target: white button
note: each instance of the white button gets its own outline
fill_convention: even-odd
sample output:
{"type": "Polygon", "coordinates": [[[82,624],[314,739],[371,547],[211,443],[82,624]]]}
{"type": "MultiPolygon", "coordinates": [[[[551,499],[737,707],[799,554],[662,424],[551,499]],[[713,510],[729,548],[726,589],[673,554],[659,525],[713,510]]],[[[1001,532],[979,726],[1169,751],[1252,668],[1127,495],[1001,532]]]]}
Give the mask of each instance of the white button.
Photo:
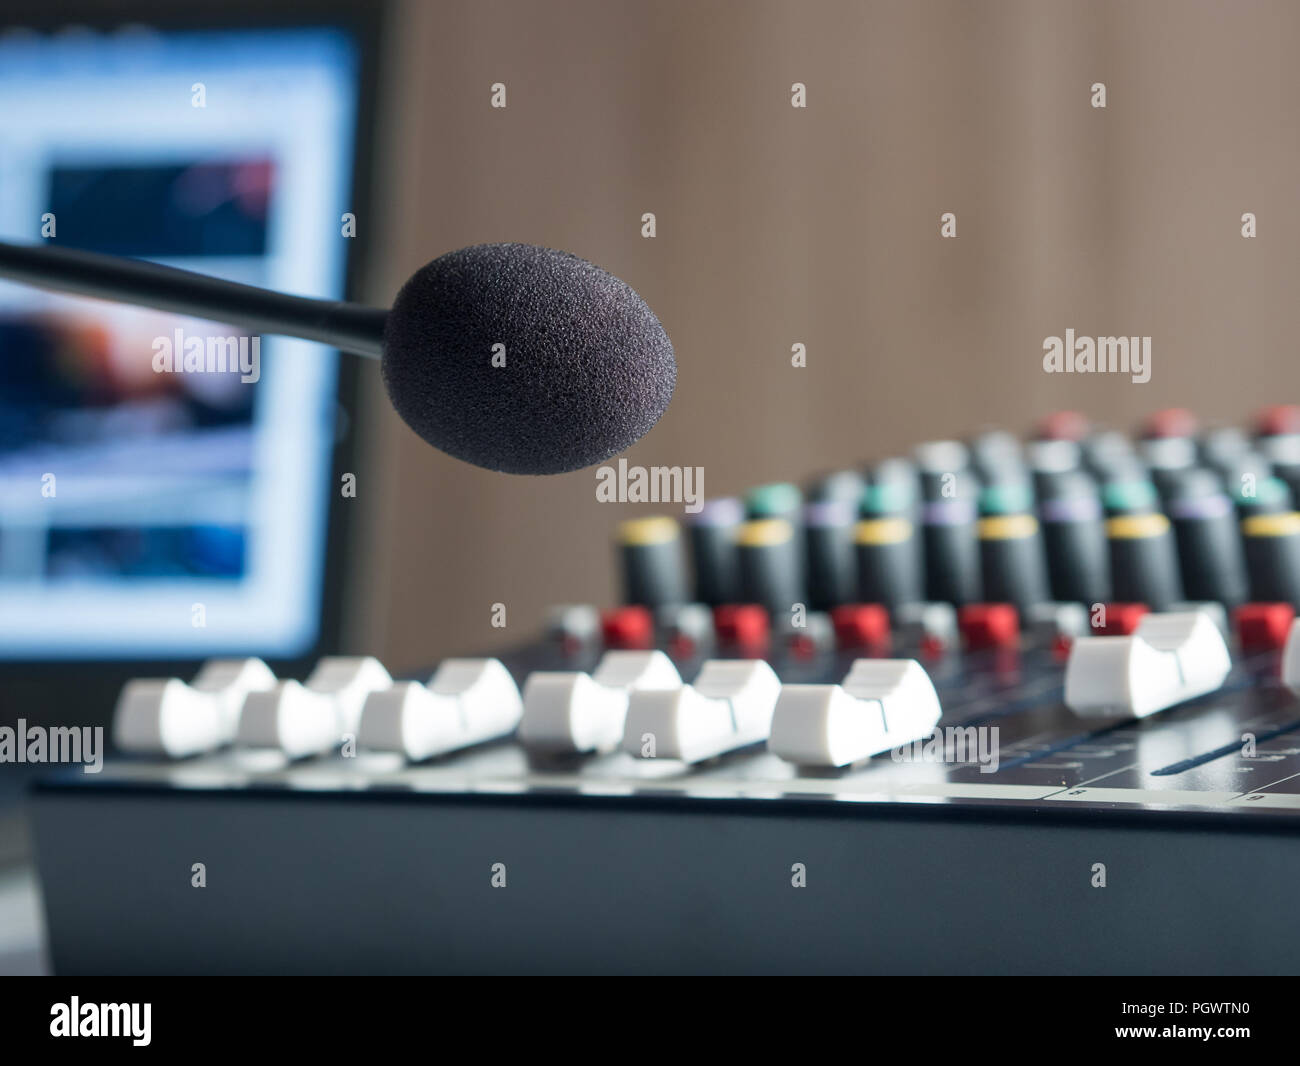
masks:
{"type": "Polygon", "coordinates": [[[1233,631],[1226,607],[1221,603],[1209,601],[1181,601],[1170,604],[1167,608],[1167,613],[1185,613],[1193,611],[1199,611],[1208,615],[1223,635],[1226,643],[1233,631]]]}
{"type": "Polygon", "coordinates": [[[586,645],[594,642],[598,639],[601,630],[599,610],[591,605],[561,605],[552,608],[547,612],[546,635],[552,639],[565,639],[574,641],[580,645],[586,645]]]}
{"type": "Polygon", "coordinates": [[[362,706],[370,692],[387,688],[391,683],[391,677],[382,664],[374,657],[323,657],[305,682],[306,688],[330,697],[339,709],[342,732],[355,734],[358,727],[362,706]]]}
{"type": "Polygon", "coordinates": [[[671,689],[681,686],[681,678],[671,660],[661,651],[606,651],[593,675],[579,672],[534,672],[526,682],[523,695],[523,713],[519,728],[520,741],[528,748],[550,753],[608,752],[616,747],[622,738],[630,691],[671,689]]]}
{"type": "Polygon", "coordinates": [[[926,640],[932,641],[944,648],[953,648],[959,645],[959,630],[957,613],[952,604],[940,602],[901,603],[894,612],[894,631],[901,642],[915,646],[926,640]]]}
{"type": "Polygon", "coordinates": [[[930,735],[942,713],[937,693],[926,670],[915,660],[856,659],[842,685],[784,685],[774,713],[769,749],[781,758],[800,765],[835,767],[845,766],[930,735]]]}
{"type": "Polygon", "coordinates": [[[1300,695],[1300,617],[1292,623],[1283,651],[1282,660],[1282,682],[1293,692],[1300,695]]]}
{"type": "Polygon", "coordinates": [[[1142,619],[1133,635],[1122,637],[1083,637],[1072,646],[1065,676],[1065,702],[1073,711],[1084,716],[1122,714],[1140,718],[1220,688],[1232,665],[1222,634],[1209,614],[1199,611],[1193,612],[1149,614],[1142,619]]]}
{"type": "Polygon", "coordinates": [[[229,739],[233,739],[244,699],[250,691],[266,691],[276,685],[276,676],[260,658],[211,660],[206,662],[190,684],[194,690],[213,693],[220,701],[229,739]]]}
{"type": "Polygon", "coordinates": [[[119,697],[114,718],[114,740],[123,751],[183,757],[215,749],[233,740],[240,709],[247,692],[273,687],[276,677],[259,658],[233,660],[212,660],[204,665],[189,686],[178,679],[136,679],[127,683],[119,697]]]}
{"type": "Polygon", "coordinates": [[[292,759],[323,753],[340,744],[343,736],[337,705],[330,698],[307,688],[296,680],[280,681],[272,690],[249,693],[245,699],[237,730],[236,743],[245,747],[278,749],[292,759]]]}
{"type": "Polygon", "coordinates": [[[235,742],[248,747],[277,748],[291,759],[320,754],[340,744],[346,735],[357,733],[362,707],[370,692],[389,688],[392,680],[384,667],[373,657],[330,657],[320,660],[305,684],[290,680],[277,683],[271,690],[250,692],[244,699],[235,742]]]}
{"type": "Polygon", "coordinates": [[[127,752],[158,754],[178,758],[216,749],[228,740],[220,701],[210,693],[197,692],[180,680],[173,679],[134,679],[125,685],[119,697],[114,714],[114,741],[119,748],[127,752]]]}
{"type": "Polygon", "coordinates": [[[635,691],[630,694],[622,743],[623,750],[635,756],[676,759],[694,763],[766,740],[781,685],[772,668],[762,660],[710,660],[704,663],[694,684],[668,689],[635,691]]]}
{"type": "Polygon", "coordinates": [[[425,685],[417,682],[396,682],[387,689],[373,692],[368,696],[363,709],[358,737],[358,745],[371,750],[400,752],[412,761],[418,761],[455,748],[462,731],[460,708],[454,699],[434,695],[425,685]]]}
{"type": "Polygon", "coordinates": [[[518,726],[522,713],[522,702],[519,690],[512,676],[500,660],[493,658],[459,658],[444,661],[429,682],[428,687],[435,694],[457,700],[466,735],[480,739],[488,739],[511,733],[518,726]]]}
{"type": "Polygon", "coordinates": [[[401,753],[414,762],[507,735],[517,727],[523,708],[517,685],[502,663],[496,659],[452,659],[444,662],[427,685],[404,681],[369,694],[363,707],[358,742],[362,747],[401,753]]]}
{"type": "Polygon", "coordinates": [[[663,651],[609,651],[604,654],[592,675],[592,680],[605,687],[632,690],[669,688],[682,684],[677,668],[663,651]]]}
{"type": "Polygon", "coordinates": [[[1041,645],[1048,645],[1059,639],[1074,640],[1089,632],[1089,614],[1084,604],[1065,602],[1043,602],[1030,605],[1026,613],[1027,628],[1033,635],[1035,642],[1041,645]]]}

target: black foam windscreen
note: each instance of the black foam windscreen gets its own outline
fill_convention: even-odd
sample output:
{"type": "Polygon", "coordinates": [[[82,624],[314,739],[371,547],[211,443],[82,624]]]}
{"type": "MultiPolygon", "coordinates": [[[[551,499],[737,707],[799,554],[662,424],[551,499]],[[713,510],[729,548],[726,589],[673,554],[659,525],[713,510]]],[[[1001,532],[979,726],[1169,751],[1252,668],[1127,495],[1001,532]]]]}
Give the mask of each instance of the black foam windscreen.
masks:
{"type": "Polygon", "coordinates": [[[629,446],[652,428],[670,403],[677,376],[673,347],[654,313],[630,286],[595,265],[569,253],[521,244],[479,244],[441,256],[417,272],[399,292],[386,323],[382,372],[392,406],[416,433],[435,447],[461,459],[492,470],[520,474],[557,474],[596,464],[629,446]]]}

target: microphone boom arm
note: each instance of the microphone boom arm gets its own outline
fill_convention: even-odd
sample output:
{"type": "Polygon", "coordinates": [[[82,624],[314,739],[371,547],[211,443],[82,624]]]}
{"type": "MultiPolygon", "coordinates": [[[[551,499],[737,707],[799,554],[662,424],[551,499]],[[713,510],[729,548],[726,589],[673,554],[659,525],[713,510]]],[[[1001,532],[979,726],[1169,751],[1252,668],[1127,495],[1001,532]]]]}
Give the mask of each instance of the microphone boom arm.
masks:
{"type": "Polygon", "coordinates": [[[363,356],[379,358],[383,350],[383,333],[388,311],[359,304],[289,295],[149,262],[48,245],[22,245],[0,242],[0,278],[44,289],[150,307],[160,310],[236,325],[258,333],[280,334],[320,342],[363,356]]]}

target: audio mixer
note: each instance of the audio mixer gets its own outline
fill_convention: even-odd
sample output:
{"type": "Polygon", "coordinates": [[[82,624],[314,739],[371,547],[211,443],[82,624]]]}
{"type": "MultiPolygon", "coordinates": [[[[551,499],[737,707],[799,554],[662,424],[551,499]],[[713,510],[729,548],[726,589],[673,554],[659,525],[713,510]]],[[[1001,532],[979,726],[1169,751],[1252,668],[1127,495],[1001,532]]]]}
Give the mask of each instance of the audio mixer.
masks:
{"type": "Polygon", "coordinates": [[[1001,432],[919,445],[908,455],[706,503],[697,515],[633,519],[618,530],[624,605],[556,607],[543,639],[499,657],[446,660],[421,678],[396,680],[372,657],[327,657],[303,680],[277,678],[259,659],[210,661],[194,679],[140,679],[125,686],[114,716],[116,755],[96,775],[65,769],[37,785],[32,812],[54,964],[58,972],[516,972],[1265,973],[1293,971],[1300,946],[1300,627],[1300,407],[1271,407],[1249,429],[1201,427],[1187,411],[1159,411],[1131,438],[1063,412],[1047,417],[1026,440],[1001,432]]]}

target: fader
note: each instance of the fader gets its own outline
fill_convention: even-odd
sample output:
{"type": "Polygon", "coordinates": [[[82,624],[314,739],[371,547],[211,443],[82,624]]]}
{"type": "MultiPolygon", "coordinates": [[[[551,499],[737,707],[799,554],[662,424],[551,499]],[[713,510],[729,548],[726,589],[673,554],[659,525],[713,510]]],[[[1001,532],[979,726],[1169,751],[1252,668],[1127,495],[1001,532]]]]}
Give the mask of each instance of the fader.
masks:
{"type": "Polygon", "coordinates": [[[257,659],[208,663],[194,679],[133,680],[120,694],[114,735],[119,752],[98,774],[66,773],[41,782],[32,805],[55,964],[62,973],[152,970],[574,971],[1267,972],[1291,970],[1300,951],[1293,887],[1300,882],[1300,554],[1300,408],[1268,408],[1251,428],[1200,427],[1188,412],[1157,412],[1134,440],[1065,412],[1043,419],[1032,441],[991,432],[824,474],[806,487],[773,483],[682,516],[653,515],[622,525],[615,542],[627,603],[602,611],[581,603],[555,609],[540,640],[490,658],[446,660],[431,677],[396,680],[373,658],[325,658],[304,681],[276,677],[257,659]],[[1065,907],[1089,882],[1080,872],[1104,862],[1111,888],[1065,907]],[[185,870],[203,860],[213,888],[192,893],[185,870]],[[1205,940],[1233,898],[1232,936],[1205,940]],[[501,863],[510,887],[494,889],[487,873],[501,863]]]}

